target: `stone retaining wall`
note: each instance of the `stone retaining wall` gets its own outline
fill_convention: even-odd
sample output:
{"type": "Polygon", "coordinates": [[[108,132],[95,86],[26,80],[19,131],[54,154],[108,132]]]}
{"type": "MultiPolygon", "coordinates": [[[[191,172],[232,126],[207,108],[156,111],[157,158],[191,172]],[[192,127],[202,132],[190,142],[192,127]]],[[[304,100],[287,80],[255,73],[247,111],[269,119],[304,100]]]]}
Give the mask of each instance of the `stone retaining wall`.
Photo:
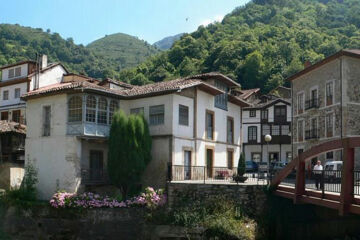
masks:
{"type": "Polygon", "coordinates": [[[190,198],[194,200],[199,199],[208,199],[214,197],[222,196],[233,200],[242,205],[248,214],[253,215],[259,215],[263,209],[265,204],[266,199],[266,195],[263,189],[264,186],[252,185],[246,185],[242,184],[238,185],[232,184],[225,185],[221,184],[202,184],[180,183],[168,183],[168,199],[170,207],[177,204],[177,201],[182,199],[185,196],[190,198]]]}

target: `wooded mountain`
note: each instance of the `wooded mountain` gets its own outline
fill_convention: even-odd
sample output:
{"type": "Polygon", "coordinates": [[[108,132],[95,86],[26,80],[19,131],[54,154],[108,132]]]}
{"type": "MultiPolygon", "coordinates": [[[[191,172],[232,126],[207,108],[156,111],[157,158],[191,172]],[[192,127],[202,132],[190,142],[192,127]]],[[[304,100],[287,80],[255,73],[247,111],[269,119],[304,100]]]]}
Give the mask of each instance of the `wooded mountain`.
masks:
{"type": "Polygon", "coordinates": [[[111,61],[115,61],[119,69],[123,69],[129,67],[134,67],[145,60],[146,58],[159,52],[160,52],[157,48],[144,41],[139,39],[136,37],[121,33],[115,33],[117,34],[108,35],[103,38],[97,40],[87,45],[87,48],[91,49],[97,54],[103,56],[106,60],[111,61]]]}
{"type": "Polygon", "coordinates": [[[206,27],[200,26],[197,31],[190,34],[186,34],[167,51],[149,59],[135,68],[125,70],[120,73],[120,79],[135,84],[143,84],[149,82],[157,82],[203,72],[219,71],[235,79],[245,88],[251,88],[260,87],[265,91],[284,83],[284,78],[302,69],[304,62],[308,60],[314,63],[334,53],[342,48],[360,48],[360,5],[358,0],[254,0],[244,6],[236,9],[225,17],[221,23],[210,24],[206,27]]]}
{"type": "Polygon", "coordinates": [[[0,24],[0,66],[17,62],[23,60],[31,59],[35,60],[36,53],[43,54],[47,54],[50,62],[60,61],[66,66],[69,71],[85,74],[96,78],[111,77],[117,77],[120,71],[126,67],[133,67],[145,60],[146,57],[159,52],[156,48],[147,43],[129,35],[121,34],[115,34],[107,36],[92,43],[87,47],[75,44],[72,38],[64,39],[57,33],[52,33],[49,28],[46,32],[39,28],[23,27],[19,25],[5,24],[0,24]]]}
{"type": "Polygon", "coordinates": [[[185,33],[181,33],[173,36],[169,36],[164,38],[163,39],[156,42],[153,45],[162,50],[167,50],[171,48],[175,41],[179,40],[184,34],[185,33]]]}

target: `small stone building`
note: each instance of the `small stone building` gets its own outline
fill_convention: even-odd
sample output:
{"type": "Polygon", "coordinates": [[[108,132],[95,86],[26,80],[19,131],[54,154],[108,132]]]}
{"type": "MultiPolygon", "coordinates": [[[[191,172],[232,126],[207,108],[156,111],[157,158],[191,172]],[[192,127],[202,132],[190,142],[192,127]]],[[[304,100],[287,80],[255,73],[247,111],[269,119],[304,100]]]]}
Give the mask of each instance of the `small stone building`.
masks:
{"type": "MultiPolygon", "coordinates": [[[[293,114],[292,131],[293,153],[295,158],[299,153],[309,149],[314,146],[327,141],[347,137],[360,136],[360,50],[342,50],[313,65],[308,66],[303,70],[288,78],[291,82],[292,90],[293,114]]],[[[312,159],[311,163],[314,165],[319,158],[323,164],[327,161],[338,160],[342,160],[341,150],[328,152],[312,159]]],[[[357,148],[356,153],[356,164],[359,168],[359,152],[357,148]]]]}

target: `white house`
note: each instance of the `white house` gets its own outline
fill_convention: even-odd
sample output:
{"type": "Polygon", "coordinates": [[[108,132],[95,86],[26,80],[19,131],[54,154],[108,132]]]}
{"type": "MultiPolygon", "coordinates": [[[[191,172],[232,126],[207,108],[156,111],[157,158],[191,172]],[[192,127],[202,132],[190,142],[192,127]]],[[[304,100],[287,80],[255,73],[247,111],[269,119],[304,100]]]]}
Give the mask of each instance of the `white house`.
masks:
{"type": "Polygon", "coordinates": [[[163,187],[169,174],[176,180],[213,178],[220,174],[232,175],[241,151],[241,108],[249,105],[244,100],[232,93],[232,89],[240,86],[233,80],[219,73],[208,73],[180,79],[141,86],[134,86],[122,83],[115,84],[108,80],[102,82],[77,75],[65,75],[61,82],[29,92],[22,97],[27,103],[27,117],[28,129],[26,141],[26,161],[35,165],[38,170],[39,183],[38,188],[40,198],[47,199],[58,190],[76,192],[95,184],[104,184],[106,180],[107,146],[107,139],[112,116],[115,110],[119,108],[130,114],[143,113],[148,122],[153,141],[152,160],[147,168],[143,178],[144,185],[163,187]],[[112,87],[110,83],[117,85],[112,87]]]}
{"type": "Polygon", "coordinates": [[[25,112],[26,104],[20,97],[24,94],[37,88],[60,82],[63,76],[68,71],[59,63],[48,64],[46,55],[43,55],[40,63],[33,61],[24,61],[4,66],[1,67],[0,96],[0,184],[0,188],[10,188],[20,186],[23,174],[25,137],[26,133],[26,126],[22,125],[26,122],[25,112]]]}
{"type": "MultiPolygon", "coordinates": [[[[242,109],[243,149],[246,161],[263,162],[279,162],[286,163],[290,161],[292,157],[291,142],[291,104],[290,99],[282,98],[278,96],[268,95],[264,95],[256,99],[253,99],[251,107],[246,107],[242,109]],[[265,136],[269,134],[273,138],[268,144],[265,140],[265,136]]],[[[286,88],[282,88],[283,91],[286,88]]]]}
{"type": "Polygon", "coordinates": [[[58,83],[61,81],[63,75],[67,73],[67,71],[63,65],[59,63],[54,63],[48,64],[47,56],[43,55],[40,63],[30,60],[4,66],[1,67],[2,77],[0,84],[0,116],[1,120],[5,120],[25,123],[25,102],[20,99],[21,95],[38,88],[46,86],[51,84],[58,83]]]}

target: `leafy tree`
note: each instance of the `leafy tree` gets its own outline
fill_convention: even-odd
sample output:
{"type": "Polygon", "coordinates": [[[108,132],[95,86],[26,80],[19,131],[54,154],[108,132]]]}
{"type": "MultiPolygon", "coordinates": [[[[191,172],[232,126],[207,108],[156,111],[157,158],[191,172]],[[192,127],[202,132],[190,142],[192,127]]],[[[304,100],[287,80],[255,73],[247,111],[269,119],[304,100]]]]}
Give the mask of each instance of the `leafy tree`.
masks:
{"type": "Polygon", "coordinates": [[[109,176],[112,183],[119,188],[124,198],[138,190],[142,175],[147,165],[151,159],[151,139],[147,123],[145,119],[142,115],[130,115],[129,117],[121,110],[114,114],[110,130],[109,143],[108,170],[109,176]]]}

